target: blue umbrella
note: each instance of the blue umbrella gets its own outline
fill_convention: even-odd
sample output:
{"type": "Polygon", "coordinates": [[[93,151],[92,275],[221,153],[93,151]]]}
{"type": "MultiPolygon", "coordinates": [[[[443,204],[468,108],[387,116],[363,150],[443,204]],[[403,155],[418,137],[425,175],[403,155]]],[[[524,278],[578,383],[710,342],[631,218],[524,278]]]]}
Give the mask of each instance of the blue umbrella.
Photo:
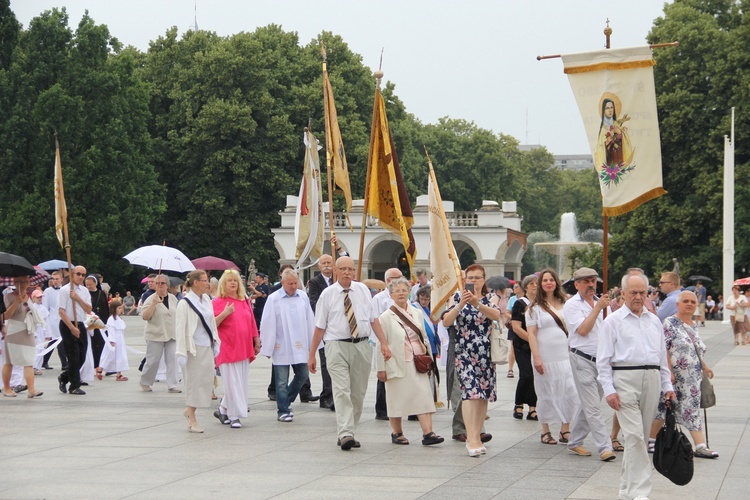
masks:
{"type": "Polygon", "coordinates": [[[65,261],[57,259],[49,260],[41,263],[37,265],[47,271],[55,271],[61,269],[67,269],[69,264],[65,261]]]}

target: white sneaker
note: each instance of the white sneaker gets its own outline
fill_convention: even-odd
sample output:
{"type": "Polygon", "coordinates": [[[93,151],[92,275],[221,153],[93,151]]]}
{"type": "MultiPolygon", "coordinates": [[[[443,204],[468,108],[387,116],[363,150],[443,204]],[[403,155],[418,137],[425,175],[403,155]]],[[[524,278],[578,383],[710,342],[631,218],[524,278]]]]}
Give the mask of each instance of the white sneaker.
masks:
{"type": "Polygon", "coordinates": [[[241,428],[242,426],[241,422],[237,419],[231,421],[230,426],[232,428],[241,428]]]}
{"type": "Polygon", "coordinates": [[[293,418],[290,414],[286,413],[279,416],[278,417],[278,421],[283,422],[292,422],[293,420],[293,418]]]}

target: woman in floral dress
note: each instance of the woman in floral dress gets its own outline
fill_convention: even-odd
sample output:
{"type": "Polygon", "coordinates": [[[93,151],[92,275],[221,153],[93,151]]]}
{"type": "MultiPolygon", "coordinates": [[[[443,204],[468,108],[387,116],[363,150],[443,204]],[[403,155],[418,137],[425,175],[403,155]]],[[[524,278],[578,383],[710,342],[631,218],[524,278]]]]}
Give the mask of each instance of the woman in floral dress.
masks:
{"type": "Polygon", "coordinates": [[[467,436],[466,445],[469,456],[475,457],[487,451],[482,444],[480,436],[481,429],[487,413],[488,402],[496,400],[495,385],[495,369],[490,359],[490,329],[492,322],[500,319],[500,311],[492,305],[487,297],[488,292],[485,283],[485,270],[481,265],[473,264],[466,269],[466,283],[474,285],[474,293],[466,289],[454,296],[454,301],[457,305],[451,308],[443,317],[443,325],[449,327],[455,323],[457,330],[455,353],[456,375],[460,383],[462,394],[461,407],[465,423],[467,436]]]}
{"type": "MultiPolygon", "coordinates": [[[[697,299],[694,293],[686,290],[679,294],[677,300],[678,313],[664,320],[665,341],[676,398],[675,415],[677,423],[687,427],[695,444],[694,456],[702,458],[718,458],[718,453],[708,449],[703,434],[700,408],[701,392],[701,370],[705,370],[709,378],[713,378],[713,372],[705,363],[701,363],[706,347],[699,338],[697,324],[691,319],[697,308],[697,299]],[[700,350],[700,360],[696,348],[700,350]]],[[[656,418],[652,426],[648,451],[653,452],[655,438],[666,417],[666,402],[662,393],[656,418]]]]}

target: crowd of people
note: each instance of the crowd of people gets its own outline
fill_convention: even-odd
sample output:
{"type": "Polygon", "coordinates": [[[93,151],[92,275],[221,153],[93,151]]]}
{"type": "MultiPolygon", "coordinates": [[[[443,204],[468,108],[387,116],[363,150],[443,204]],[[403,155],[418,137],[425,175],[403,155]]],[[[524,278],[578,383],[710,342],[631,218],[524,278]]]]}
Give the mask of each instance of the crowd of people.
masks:
{"type": "MultiPolygon", "coordinates": [[[[270,398],[276,401],[278,422],[294,421],[293,401],[299,398],[336,412],[337,446],[346,451],[363,446],[356,438],[372,370],[377,371],[376,418],[389,420],[393,445],[410,445],[402,423],[404,417],[420,422],[422,446],[438,445],[445,440],[432,430],[432,416],[440,403],[438,365],[442,363],[453,413],[452,439],[464,442],[469,457],[480,457],[493,437],[484,429],[489,403],[496,400],[498,360],[491,359],[490,334],[493,328],[507,329],[512,346],[508,377],[518,367],[512,418],[539,421],[542,445],[566,444],[570,455],[592,456],[584,444],[588,437],[600,461],[611,462],[624,450],[620,490],[621,499],[649,495],[651,469],[648,457],[669,405],[693,438],[696,458],[718,458],[706,445],[699,404],[701,374],[714,375],[703,359],[706,348],[698,332],[717,306],[700,282],[693,290],[684,289],[677,273],[663,272],[658,283],[662,295],[654,294],[642,269],[630,268],[617,289],[597,296],[598,271],[583,267],[573,273],[574,294],[565,291],[555,270],[545,269],[513,284],[512,289],[488,289],[484,267],[475,263],[463,270],[463,284],[438,321],[431,317],[429,274],[419,269],[417,284],[410,283],[396,267],[385,272],[386,289],[376,293],[354,279],[355,264],[349,256],[319,258],[319,273],[305,287],[292,266],[283,266],[273,288],[260,273],[248,286],[237,271],[227,270],[217,280],[202,270],[191,271],[182,287],[172,287],[166,274],[149,275],[148,288],[138,302],[128,291],[123,299],[107,296],[102,279],[77,265],[64,286],[61,272],[54,272],[45,291],[29,287],[29,277],[16,277],[13,289],[4,294],[3,396],[14,397],[25,390],[29,399],[43,396],[34,386],[35,371],[46,367],[56,347],[63,369],[58,378],[60,392],[84,396],[82,386],[108,375],[127,382],[128,357],[123,316],[135,312],[143,319],[146,348],[139,385],[143,392],[152,392],[155,379],[166,380],[168,393],[184,393],[188,432],[203,433],[195,410],[216,405],[215,418],[236,430],[248,416],[248,368],[258,355],[272,359],[270,398]],[[312,394],[308,377],[321,369],[324,383],[319,397],[312,394]],[[601,405],[603,397],[614,412],[610,432],[601,405]],[[222,380],[223,396],[214,404],[217,370],[222,380]]],[[[737,288],[722,307],[731,317],[736,344],[748,344],[750,301],[737,288]]]]}

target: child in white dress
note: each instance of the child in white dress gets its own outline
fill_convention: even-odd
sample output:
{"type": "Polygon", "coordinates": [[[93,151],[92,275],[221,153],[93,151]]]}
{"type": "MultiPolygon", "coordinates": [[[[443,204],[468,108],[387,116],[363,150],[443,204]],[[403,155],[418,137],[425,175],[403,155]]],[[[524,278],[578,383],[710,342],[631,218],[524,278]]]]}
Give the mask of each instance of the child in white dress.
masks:
{"type": "Polygon", "coordinates": [[[100,364],[104,372],[116,372],[116,381],[126,381],[129,379],[121,373],[129,370],[127,349],[125,342],[124,334],[126,326],[124,321],[121,317],[124,313],[124,306],[120,300],[116,299],[109,304],[110,314],[106,324],[107,336],[105,347],[103,350],[100,364]]]}

